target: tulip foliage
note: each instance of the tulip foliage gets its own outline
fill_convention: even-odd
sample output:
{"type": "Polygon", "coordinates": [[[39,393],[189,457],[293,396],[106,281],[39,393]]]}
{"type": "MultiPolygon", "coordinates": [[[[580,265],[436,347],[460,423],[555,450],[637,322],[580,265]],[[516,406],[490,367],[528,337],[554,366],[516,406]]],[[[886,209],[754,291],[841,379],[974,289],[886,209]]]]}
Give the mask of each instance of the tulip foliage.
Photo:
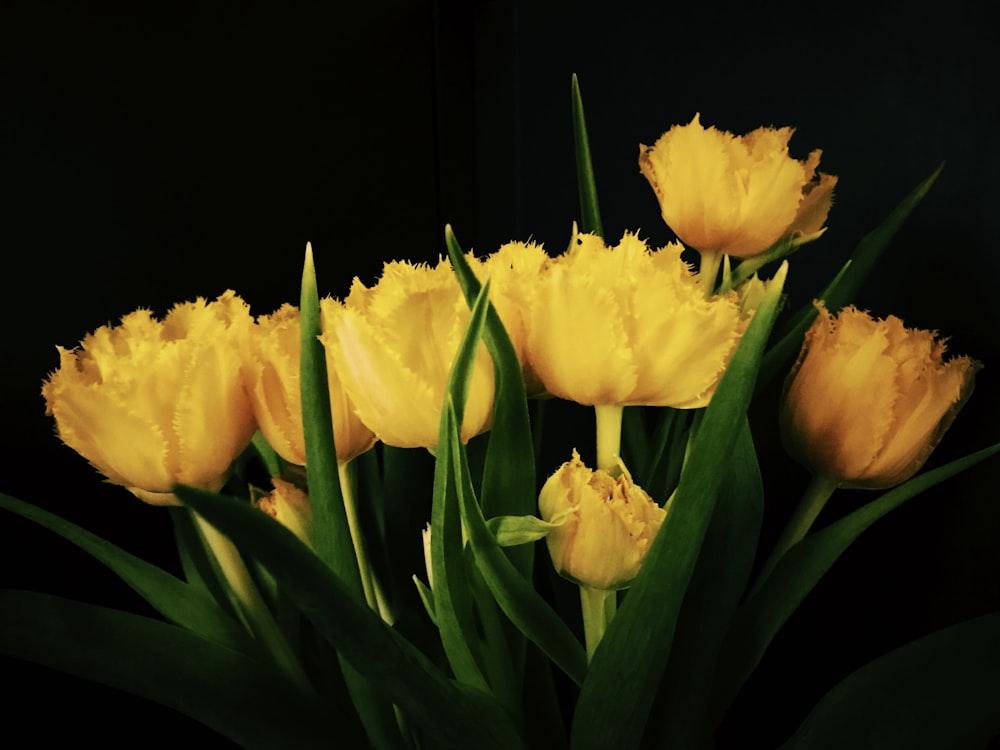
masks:
{"type": "MultiPolygon", "coordinates": [[[[822,234],[837,178],[818,173],[819,151],[802,163],[787,156],[790,129],[760,129],[741,138],[693,123],[675,127],[640,154],[641,165],[677,238],[702,254],[697,273],[682,258],[679,242],[657,250],[627,231],[616,246],[605,243],[578,84],[573,80],[573,116],[583,221],[563,256],[549,257],[539,245],[512,242],[484,260],[463,252],[450,226],[444,231],[448,258],[433,269],[395,261],[372,288],[356,280],[346,300],[320,299],[311,248],[307,250],[300,302],[253,321],[236,295],[179,306],[161,323],[142,311],[85,339],[46,382],[44,395],[61,437],[113,482],[166,509],[174,523],[183,576],[175,576],[46,511],[1,494],[0,505],[52,530],[96,557],[146,599],[161,617],[144,617],[34,592],[0,591],[0,651],[119,687],[184,712],[245,747],[450,748],[705,748],[782,626],[857,536],[903,502],[1000,451],[1000,444],[918,474],[971,391],[977,364],[966,357],[946,361],[936,336],[846,308],[854,291],[937,175],[924,182],[868,237],[828,287],[775,333],[790,253],[822,234]],[[781,426],[789,453],[815,476],[774,549],[757,549],[765,496],[747,411],[763,384],[788,370],[781,426]],[[572,444],[562,467],[540,467],[544,399],[552,396],[595,407],[597,465],[589,469],[572,444]],[[816,532],[811,523],[838,487],[887,491],[816,532]],[[756,271],[782,260],[766,281],[756,271]],[[251,477],[262,466],[270,488],[251,477]]],[[[786,741],[784,748],[977,746],[999,732],[1000,614],[992,614],[928,635],[862,667],[831,690],[786,741]]]]}

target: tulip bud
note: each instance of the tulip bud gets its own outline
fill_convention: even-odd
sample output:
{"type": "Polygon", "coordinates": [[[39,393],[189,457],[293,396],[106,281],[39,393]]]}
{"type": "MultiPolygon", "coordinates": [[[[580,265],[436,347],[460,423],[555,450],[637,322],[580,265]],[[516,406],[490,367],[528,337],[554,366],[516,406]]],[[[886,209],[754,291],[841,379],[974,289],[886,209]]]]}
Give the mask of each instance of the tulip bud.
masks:
{"type": "Polygon", "coordinates": [[[546,536],[550,556],[558,573],[581,585],[602,590],[615,590],[628,587],[638,574],[643,560],[665,516],[665,510],[656,504],[642,488],[634,484],[626,470],[616,477],[603,470],[593,471],[586,467],[574,449],[571,460],[563,464],[545,483],[539,497],[539,510],[544,521],[563,522],[546,536]]]}
{"type": "Polygon", "coordinates": [[[276,477],[272,478],[273,491],[269,494],[259,498],[255,502],[256,506],[294,533],[300,540],[311,548],[314,547],[312,532],[312,513],[308,495],[292,483],[276,477]]]}
{"type": "Polygon", "coordinates": [[[973,390],[975,372],[982,366],[966,356],[943,361],[945,346],[932,331],[905,328],[901,320],[892,315],[882,322],[853,307],[846,308],[835,318],[819,303],[819,316],[808,331],[800,355],[785,384],[781,420],[782,439],[789,453],[816,475],[826,478],[844,488],[888,489],[910,478],[921,468],[973,390]]]}

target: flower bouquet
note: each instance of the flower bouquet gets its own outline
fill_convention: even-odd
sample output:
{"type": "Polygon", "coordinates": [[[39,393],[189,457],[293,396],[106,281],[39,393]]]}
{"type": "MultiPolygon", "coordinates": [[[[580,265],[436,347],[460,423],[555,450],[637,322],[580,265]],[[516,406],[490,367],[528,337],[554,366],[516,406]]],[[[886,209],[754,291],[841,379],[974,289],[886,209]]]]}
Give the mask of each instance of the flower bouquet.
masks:
{"type": "MultiPolygon", "coordinates": [[[[0,650],[122,688],[186,713],[247,748],[571,748],[711,747],[717,728],[785,622],[849,545],[866,529],[909,498],[997,453],[1000,443],[920,474],[922,467],[971,393],[978,363],[967,357],[949,358],[938,335],[851,307],[854,291],[938,174],[919,185],[859,247],[814,302],[780,320],[790,255],[823,234],[837,179],[819,172],[820,151],[798,161],[789,155],[790,128],[762,128],[740,137],[691,120],[640,149],[639,165],[678,241],[655,250],[634,232],[608,239],[602,228],[580,91],[574,78],[572,100],[581,212],[564,253],[552,256],[536,243],[512,242],[484,259],[463,251],[450,227],[445,230],[447,257],[433,267],[391,262],[373,287],[356,280],[345,299],[320,298],[312,251],[307,247],[299,304],[254,318],[236,293],[177,305],[161,321],[142,309],[64,349],[42,392],[60,437],[114,483],[164,510],[173,523],[183,577],[177,577],[48,512],[1,494],[0,506],[42,524],[96,557],[150,603],[158,619],[32,592],[4,590],[0,650]],[[761,388],[784,377],[780,421],[784,447],[813,477],[775,546],[758,548],[765,497],[747,408],[761,388]],[[543,465],[541,447],[551,428],[542,418],[553,398],[595,407],[595,444],[559,445],[562,464],[543,465]],[[840,489],[877,490],[873,499],[816,532],[810,529],[827,500],[840,489]]],[[[1000,613],[934,632],[861,668],[830,690],[783,747],[976,747],[1000,732],[1000,613]]]]}

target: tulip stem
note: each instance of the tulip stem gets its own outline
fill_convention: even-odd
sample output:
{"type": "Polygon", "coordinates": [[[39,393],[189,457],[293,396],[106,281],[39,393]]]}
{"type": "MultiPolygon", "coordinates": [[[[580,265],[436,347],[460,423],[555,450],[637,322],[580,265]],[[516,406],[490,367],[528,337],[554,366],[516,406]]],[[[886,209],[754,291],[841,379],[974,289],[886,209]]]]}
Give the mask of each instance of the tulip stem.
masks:
{"type": "Polygon", "coordinates": [[[723,256],[723,253],[716,251],[700,251],[701,260],[699,270],[698,277],[706,298],[711,297],[715,292],[716,280],[723,256]]]}
{"type": "Polygon", "coordinates": [[[616,611],[617,600],[615,590],[596,589],[585,585],[580,585],[582,615],[587,659],[589,663],[616,611]]]}
{"type": "Polygon", "coordinates": [[[231,540],[198,514],[192,511],[192,515],[207,547],[218,563],[225,580],[236,599],[240,610],[253,634],[271,654],[278,666],[297,684],[309,686],[309,681],[292,651],[273,616],[263,600],[238,550],[231,540]]]}
{"type": "Polygon", "coordinates": [[[338,472],[349,529],[354,548],[366,601],[370,608],[378,612],[386,622],[392,623],[392,615],[380,587],[372,574],[358,512],[354,479],[350,461],[338,462],[338,472]]]}
{"type": "Polygon", "coordinates": [[[597,468],[609,472],[618,465],[620,455],[623,411],[623,405],[596,405],[595,409],[596,419],[597,468]]]}
{"type": "Polygon", "coordinates": [[[796,544],[803,539],[830,497],[837,488],[836,481],[818,475],[813,477],[761,571],[750,594],[757,593],[784,555],[796,544]]]}

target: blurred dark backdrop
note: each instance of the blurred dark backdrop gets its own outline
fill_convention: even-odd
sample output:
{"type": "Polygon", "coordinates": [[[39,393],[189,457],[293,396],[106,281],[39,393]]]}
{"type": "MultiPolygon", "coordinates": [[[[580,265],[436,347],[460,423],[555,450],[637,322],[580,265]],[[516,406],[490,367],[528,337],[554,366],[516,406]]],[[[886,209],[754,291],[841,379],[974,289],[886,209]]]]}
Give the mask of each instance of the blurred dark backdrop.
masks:
{"type": "MultiPolygon", "coordinates": [[[[794,259],[788,289],[793,307],[805,303],[840,266],[859,239],[943,160],[947,167],[857,301],[862,307],[949,335],[952,349],[983,361],[977,392],[933,458],[930,466],[999,440],[1000,347],[994,285],[1000,271],[997,173],[996,26],[986,21],[984,3],[956,0],[923,15],[910,4],[717,3],[713,4],[403,0],[361,6],[314,2],[286,7],[264,2],[58,3],[6,1],[0,7],[0,246],[4,287],[2,490],[57,512],[149,559],[173,566],[169,525],[163,513],[100,481],[92,469],[54,437],[39,394],[41,379],[56,365],[55,345],[72,346],[87,332],[143,305],[162,315],[174,302],[236,289],[259,315],[296,298],[304,244],[313,241],[323,293],[345,295],[352,275],[372,283],[386,259],[435,260],[443,251],[443,225],[450,221],[464,246],[486,254],[510,239],[537,239],[555,254],[563,249],[577,209],[569,112],[569,76],[580,75],[607,234],[639,229],[657,245],[672,237],[636,164],[638,145],[700,112],[702,121],[740,134],[760,125],[794,125],[793,156],[823,148],[822,169],[841,177],[827,235],[794,259]]],[[[723,735],[778,744],[833,682],[877,655],[929,631],[1000,608],[1000,523],[993,460],[896,510],[855,544],[794,617],[751,683],[723,735]]],[[[163,738],[212,737],[187,719],[109,689],[5,658],[3,714],[7,732],[28,731],[34,742],[91,737],[110,747],[133,746],[137,725],[163,738]]],[[[145,612],[142,603],[102,567],[50,534],[7,514],[0,518],[1,583],[145,612]]],[[[769,499],[764,541],[772,540],[807,478],[777,447],[773,391],[754,410],[769,499]]],[[[819,521],[821,525],[868,500],[864,493],[839,493],[819,521]]]]}

